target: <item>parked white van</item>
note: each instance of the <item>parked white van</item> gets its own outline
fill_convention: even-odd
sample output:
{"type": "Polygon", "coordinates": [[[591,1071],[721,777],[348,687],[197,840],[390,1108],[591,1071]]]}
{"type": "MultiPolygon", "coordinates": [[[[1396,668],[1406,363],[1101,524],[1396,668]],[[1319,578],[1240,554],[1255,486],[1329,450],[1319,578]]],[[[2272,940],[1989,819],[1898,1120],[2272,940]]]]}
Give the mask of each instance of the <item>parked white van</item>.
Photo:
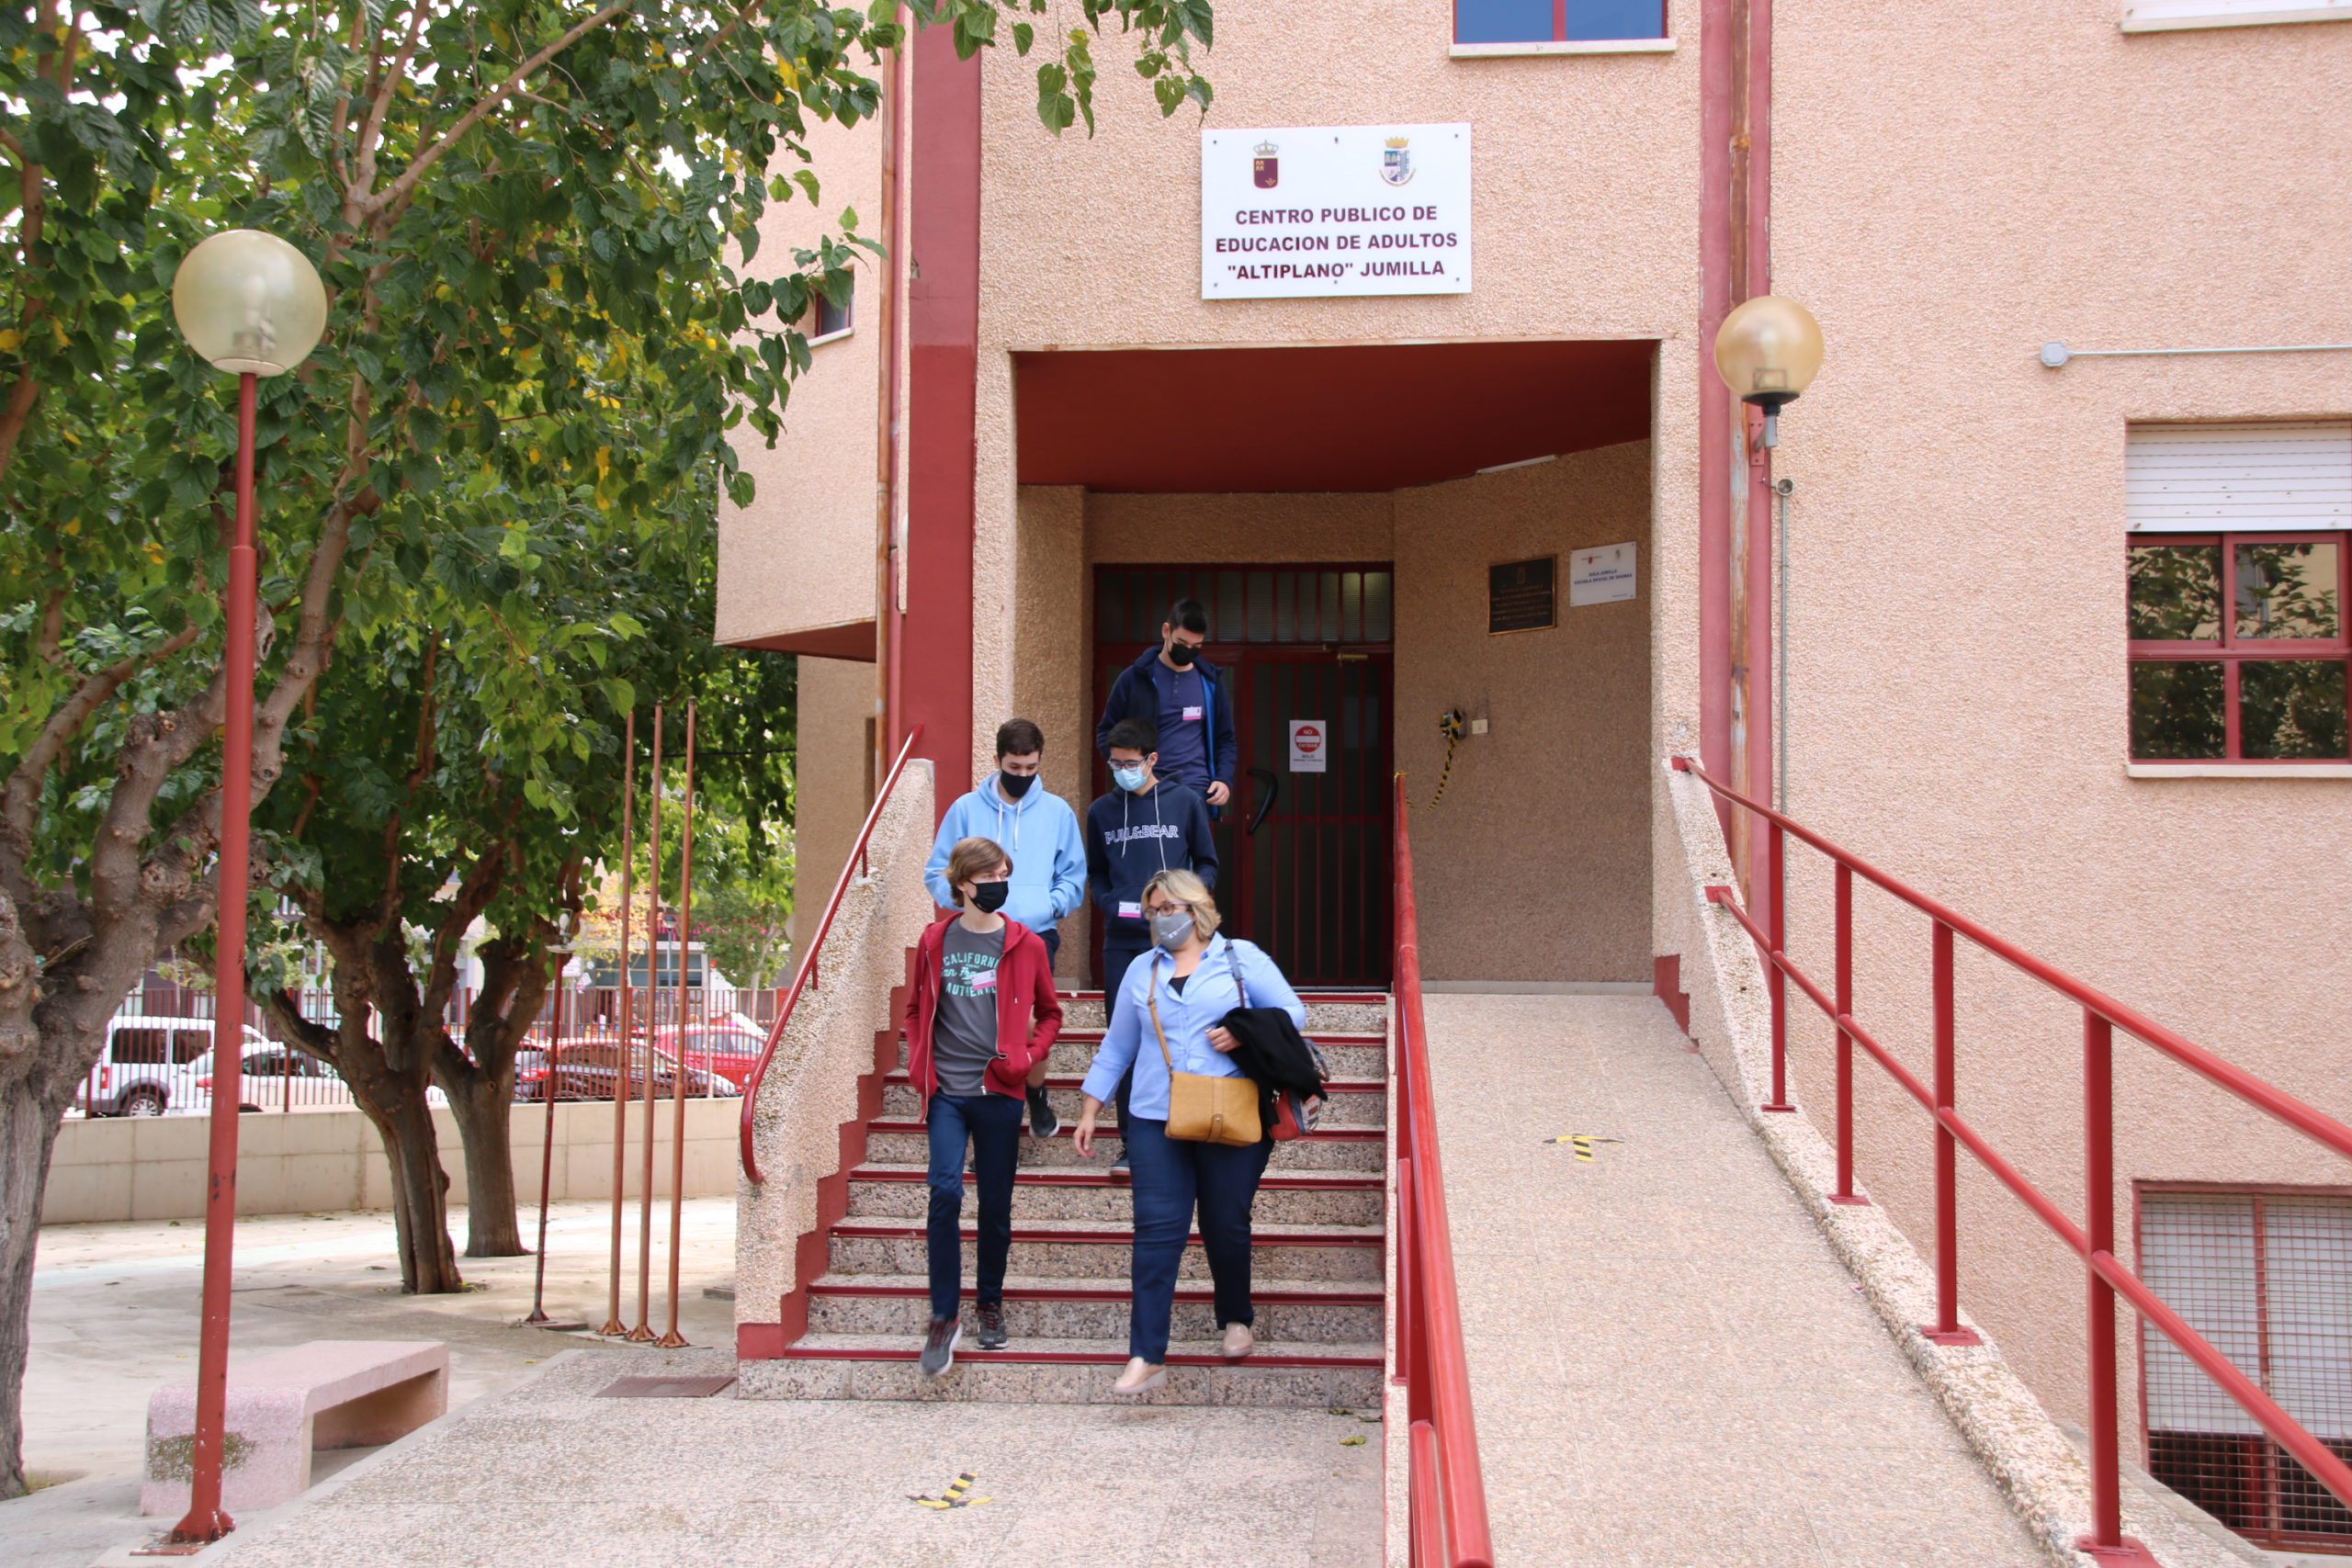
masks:
{"type": "MultiPolygon", "coordinates": [[[[76,1091],[75,1107],[91,1116],[151,1116],[207,1107],[209,1097],[198,1091],[196,1081],[213,1044],[213,1021],[201,1018],[120,1014],[109,1021],[106,1047],[76,1091]]],[[[248,1049],[273,1044],[251,1024],[243,1027],[248,1049]]]]}

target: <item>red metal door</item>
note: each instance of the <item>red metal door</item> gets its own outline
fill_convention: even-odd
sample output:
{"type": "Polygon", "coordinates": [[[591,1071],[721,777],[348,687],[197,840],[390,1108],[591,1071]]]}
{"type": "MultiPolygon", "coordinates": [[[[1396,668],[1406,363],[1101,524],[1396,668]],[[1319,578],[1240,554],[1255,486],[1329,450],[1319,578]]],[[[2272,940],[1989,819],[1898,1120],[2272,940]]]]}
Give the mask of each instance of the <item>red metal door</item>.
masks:
{"type": "MultiPolygon", "coordinates": [[[[1297,987],[1385,987],[1389,981],[1393,649],[1393,575],[1385,564],[1325,566],[1176,568],[1121,566],[1096,569],[1096,714],[1120,671],[1154,641],[1168,608],[1179,598],[1196,598],[1209,610],[1208,660],[1227,668],[1234,695],[1239,774],[1216,833],[1222,869],[1218,897],[1227,931],[1263,945],[1297,987]],[[1317,727],[1321,770],[1293,766],[1293,721],[1317,727]]],[[[1098,756],[1093,773],[1097,794],[1110,786],[1098,756]]]]}

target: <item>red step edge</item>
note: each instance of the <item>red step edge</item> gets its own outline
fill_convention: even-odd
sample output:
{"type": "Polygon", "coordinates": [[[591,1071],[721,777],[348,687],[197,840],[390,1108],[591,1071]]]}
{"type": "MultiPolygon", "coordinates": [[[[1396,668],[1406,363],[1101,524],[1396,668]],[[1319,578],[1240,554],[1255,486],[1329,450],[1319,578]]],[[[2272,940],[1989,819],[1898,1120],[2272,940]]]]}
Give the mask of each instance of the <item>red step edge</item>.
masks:
{"type": "MultiPolygon", "coordinates": [[[[1375,1287],[1359,1291],[1311,1292],[1252,1289],[1251,1299],[1254,1305],[1375,1305],[1385,1302],[1385,1292],[1375,1287]]],[[[1133,1297],[1131,1288],[1008,1286],[1003,1293],[1007,1300],[1113,1303],[1126,1303],[1133,1297]]],[[[928,1284],[878,1285],[855,1283],[855,1275],[818,1280],[810,1289],[812,1295],[836,1299],[876,1298],[928,1299],[928,1284]]],[[[1177,1302],[1201,1303],[1214,1301],[1214,1286],[1179,1283],[1174,1298],[1177,1302]]],[[[963,1300],[977,1300],[976,1287],[965,1286],[960,1292],[963,1300]]]]}
{"type": "MultiPolygon", "coordinates": [[[[1388,992],[1374,990],[1334,990],[1323,991],[1301,989],[1295,993],[1304,1004],[1384,1006],[1391,999],[1388,992]]],[[[1105,994],[1100,989],[1086,990],[1059,990],[1057,994],[1062,1001],[1102,1001],[1105,994]]]]}
{"type": "MultiPolygon", "coordinates": [[[[1383,1093],[1389,1088],[1385,1079],[1334,1079],[1324,1086],[1329,1095],[1383,1093]]],[[[1076,1090],[1083,1087],[1084,1075],[1049,1075],[1044,1081],[1044,1087],[1052,1089],[1076,1090]]],[[[889,1087],[906,1087],[911,1083],[905,1068],[894,1067],[884,1080],[889,1087]]]]}
{"type": "MultiPolygon", "coordinates": [[[[1383,1173],[1345,1172],[1306,1172],[1286,1170],[1270,1171],[1259,1181],[1260,1190],[1355,1191],[1376,1191],[1385,1189],[1386,1178],[1383,1173]]],[[[1093,1189],[1129,1187],[1129,1180],[1108,1171],[1059,1167],[1023,1167],[1015,1172],[1015,1185],[1093,1189]]],[[[927,1182],[927,1168],[861,1165],[851,1172],[852,1180],[905,1183],[927,1182]]]]}
{"type": "MultiPolygon", "coordinates": [[[[1012,1242],[1132,1246],[1135,1238],[1132,1229],[1104,1227],[1078,1230],[1045,1230],[1016,1225],[1012,1234],[1012,1242]]],[[[924,1239],[928,1225],[921,1219],[905,1221],[840,1219],[829,1228],[831,1235],[854,1239],[924,1239]]],[[[1302,1234],[1268,1234],[1261,1230],[1252,1234],[1253,1246],[1349,1247],[1377,1247],[1384,1246],[1384,1233],[1338,1234],[1326,1231],[1302,1234]]],[[[958,1235],[965,1240],[977,1240],[977,1224],[961,1224],[958,1235]]],[[[1187,1246],[1200,1244],[1200,1235],[1196,1231],[1188,1232],[1187,1246]]]]}
{"type": "MultiPolygon", "coordinates": [[[[1301,1355],[1258,1352],[1238,1362],[1209,1353],[1177,1353],[1167,1356],[1166,1366],[1301,1369],[1377,1369],[1385,1364],[1382,1356],[1301,1355]]],[[[967,1349],[959,1347],[956,1352],[956,1360],[981,1363],[1124,1366],[1129,1359],[1122,1352],[967,1349]]],[[[920,1345],[886,1348],[812,1348],[796,1344],[786,1347],[777,1359],[816,1360],[912,1361],[921,1358],[920,1345]]]]}

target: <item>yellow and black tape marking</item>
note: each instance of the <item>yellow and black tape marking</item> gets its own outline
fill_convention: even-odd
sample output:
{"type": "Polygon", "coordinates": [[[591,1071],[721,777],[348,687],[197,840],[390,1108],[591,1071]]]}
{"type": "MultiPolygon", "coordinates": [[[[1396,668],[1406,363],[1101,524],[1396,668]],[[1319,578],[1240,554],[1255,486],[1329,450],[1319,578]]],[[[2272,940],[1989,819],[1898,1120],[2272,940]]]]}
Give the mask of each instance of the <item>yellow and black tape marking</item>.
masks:
{"type": "Polygon", "coordinates": [[[1566,1134],[1543,1140],[1545,1144],[1571,1145],[1578,1161],[1590,1164],[1595,1158],[1594,1145],[1598,1144],[1616,1144],[1622,1141],[1611,1137],[1590,1134],[1566,1134]]]}
{"type": "Polygon", "coordinates": [[[925,1495],[910,1495],[910,1500],[921,1506],[939,1510],[981,1506],[992,1500],[988,1496],[971,1496],[968,1491],[977,1480],[975,1472],[962,1472],[936,1497],[925,1495]]]}

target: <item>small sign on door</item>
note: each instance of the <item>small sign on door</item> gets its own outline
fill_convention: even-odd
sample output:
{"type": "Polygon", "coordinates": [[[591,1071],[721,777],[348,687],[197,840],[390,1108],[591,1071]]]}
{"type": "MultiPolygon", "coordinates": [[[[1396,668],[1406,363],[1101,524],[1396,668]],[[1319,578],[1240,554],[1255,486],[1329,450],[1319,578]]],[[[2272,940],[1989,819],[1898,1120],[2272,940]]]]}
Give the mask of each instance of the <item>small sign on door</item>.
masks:
{"type": "Polygon", "coordinates": [[[1320,719],[1294,719],[1289,722],[1289,768],[1292,773],[1326,773],[1329,731],[1327,723],[1320,719]]]}

